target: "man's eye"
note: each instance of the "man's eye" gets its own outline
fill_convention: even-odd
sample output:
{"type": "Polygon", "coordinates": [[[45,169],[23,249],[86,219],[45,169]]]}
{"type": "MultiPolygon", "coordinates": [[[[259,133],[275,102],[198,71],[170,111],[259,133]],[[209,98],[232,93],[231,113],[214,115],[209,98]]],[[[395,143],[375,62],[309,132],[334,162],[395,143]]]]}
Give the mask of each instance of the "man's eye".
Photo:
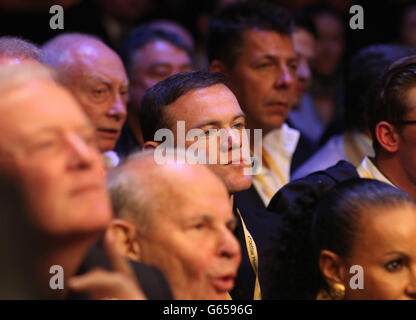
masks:
{"type": "Polygon", "coordinates": [[[292,71],[296,71],[298,67],[298,63],[292,63],[288,65],[290,70],[292,71]]]}
{"type": "Polygon", "coordinates": [[[264,63],[257,65],[257,67],[255,68],[260,69],[267,69],[273,66],[273,64],[269,63],[264,63]]]}
{"type": "Polygon", "coordinates": [[[385,264],[385,267],[388,271],[392,272],[399,271],[403,266],[403,260],[401,259],[398,259],[391,261],[385,264]]]}
{"type": "Polygon", "coordinates": [[[192,227],[195,229],[200,230],[204,228],[205,224],[202,222],[197,224],[196,224],[192,227]]]}
{"type": "Polygon", "coordinates": [[[233,127],[237,129],[244,129],[245,128],[245,124],[243,123],[236,123],[233,127]]]}
{"type": "Polygon", "coordinates": [[[52,140],[46,140],[38,143],[36,147],[38,149],[48,149],[54,147],[56,145],[56,141],[51,139],[52,140]]]}
{"type": "Polygon", "coordinates": [[[100,88],[102,89],[94,89],[92,92],[93,96],[96,98],[100,99],[105,98],[108,92],[108,89],[104,88],[100,88]]]}
{"type": "Polygon", "coordinates": [[[207,130],[202,130],[201,136],[213,136],[217,131],[218,130],[212,129],[205,129],[207,130]]]}
{"type": "Polygon", "coordinates": [[[37,152],[52,152],[56,150],[60,147],[59,139],[49,138],[51,139],[40,140],[32,144],[29,148],[30,152],[36,153],[37,152]]]}
{"type": "Polygon", "coordinates": [[[163,68],[164,69],[160,68],[162,69],[156,69],[151,71],[151,76],[155,78],[164,78],[168,77],[171,73],[172,72],[167,69],[163,68]]]}

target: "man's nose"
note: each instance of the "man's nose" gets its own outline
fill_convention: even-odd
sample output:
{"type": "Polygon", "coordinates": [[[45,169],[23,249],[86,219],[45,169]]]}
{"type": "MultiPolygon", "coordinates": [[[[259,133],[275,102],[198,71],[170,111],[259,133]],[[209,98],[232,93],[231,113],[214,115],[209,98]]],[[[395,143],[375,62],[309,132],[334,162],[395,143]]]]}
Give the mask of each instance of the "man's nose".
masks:
{"type": "Polygon", "coordinates": [[[90,167],[93,163],[94,159],[98,154],[98,150],[91,146],[86,143],[79,135],[75,134],[69,134],[67,137],[67,143],[69,151],[69,163],[72,168],[78,168],[82,167],[83,168],[90,167]]]}
{"type": "Polygon", "coordinates": [[[309,80],[311,77],[311,71],[308,62],[305,60],[301,60],[300,62],[299,60],[299,65],[296,72],[296,77],[297,75],[298,80],[305,82],[309,81],[309,80]]]}
{"type": "Polygon", "coordinates": [[[110,116],[115,118],[119,121],[123,121],[126,118],[127,114],[126,105],[124,100],[121,95],[122,94],[117,94],[108,113],[110,116]]]}
{"type": "Polygon", "coordinates": [[[288,87],[294,84],[294,76],[289,68],[290,67],[286,65],[282,65],[280,69],[280,72],[278,72],[275,83],[275,85],[277,88],[284,87],[288,87]]]}
{"type": "Polygon", "coordinates": [[[240,245],[237,239],[228,228],[225,228],[219,241],[218,248],[218,252],[220,256],[232,259],[240,257],[241,253],[241,250],[240,245]]]}
{"type": "Polygon", "coordinates": [[[230,128],[226,129],[224,129],[224,134],[228,135],[225,137],[228,138],[223,140],[227,142],[223,144],[222,149],[225,153],[225,151],[230,151],[232,150],[241,148],[241,134],[238,130],[230,128]]]}

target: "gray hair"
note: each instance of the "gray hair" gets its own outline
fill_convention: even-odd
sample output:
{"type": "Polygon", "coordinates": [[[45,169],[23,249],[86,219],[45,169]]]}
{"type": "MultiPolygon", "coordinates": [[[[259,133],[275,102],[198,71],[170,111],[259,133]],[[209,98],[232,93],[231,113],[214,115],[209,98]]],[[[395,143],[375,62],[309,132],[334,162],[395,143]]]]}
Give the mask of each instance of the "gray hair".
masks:
{"type": "Polygon", "coordinates": [[[77,49],[85,42],[89,42],[108,47],[108,46],[97,37],[90,35],[78,33],[65,33],[57,36],[48,41],[41,47],[42,53],[42,63],[52,68],[57,72],[60,82],[65,83],[68,74],[71,70],[77,53],[77,49]]]}
{"type": "Polygon", "coordinates": [[[123,164],[127,164],[133,160],[149,158],[153,158],[153,151],[147,151],[145,152],[138,152],[133,154],[124,161],[122,165],[109,171],[107,178],[107,187],[110,195],[115,217],[129,221],[135,224],[141,233],[146,233],[152,226],[152,219],[153,213],[161,209],[161,205],[159,201],[154,201],[157,191],[160,187],[151,183],[151,177],[144,172],[133,173],[132,170],[123,169],[123,164]]]}
{"type": "Polygon", "coordinates": [[[20,38],[8,36],[0,37],[0,58],[12,58],[29,59],[33,59],[39,62],[42,60],[42,55],[41,51],[39,47],[29,41],[20,38]]]}

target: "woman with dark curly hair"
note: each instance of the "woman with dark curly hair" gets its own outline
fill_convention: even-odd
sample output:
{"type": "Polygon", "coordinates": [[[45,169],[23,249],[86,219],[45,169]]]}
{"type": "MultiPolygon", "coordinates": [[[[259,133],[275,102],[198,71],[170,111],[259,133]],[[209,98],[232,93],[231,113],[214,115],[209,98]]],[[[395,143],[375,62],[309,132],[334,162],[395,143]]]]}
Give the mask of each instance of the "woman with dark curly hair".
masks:
{"type": "Polygon", "coordinates": [[[298,299],[416,299],[416,202],[401,190],[376,180],[354,179],[342,183],[325,193],[323,198],[310,194],[307,200],[298,200],[310,204],[300,215],[288,213],[284,218],[286,228],[280,234],[282,245],[277,257],[279,262],[275,267],[275,280],[270,289],[271,298],[298,299]],[[313,206],[311,200],[314,196],[317,205],[313,206]]]}

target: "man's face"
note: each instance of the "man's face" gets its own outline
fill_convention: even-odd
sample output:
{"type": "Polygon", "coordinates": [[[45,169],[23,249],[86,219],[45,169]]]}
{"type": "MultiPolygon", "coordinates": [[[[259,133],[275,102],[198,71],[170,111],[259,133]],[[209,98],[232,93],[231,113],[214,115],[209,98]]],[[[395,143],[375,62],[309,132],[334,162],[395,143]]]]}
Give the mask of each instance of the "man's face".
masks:
{"type": "Polygon", "coordinates": [[[234,92],[244,111],[247,116],[247,127],[251,129],[263,129],[264,133],[280,127],[285,121],[290,111],[295,99],[297,61],[291,37],[272,31],[256,31],[250,30],[245,32],[243,36],[244,40],[239,54],[233,68],[227,71],[234,92]]]}
{"type": "Polygon", "coordinates": [[[176,299],[226,299],[226,294],[234,287],[234,281],[241,258],[240,247],[238,242],[232,233],[235,227],[235,220],[227,191],[215,176],[208,180],[201,177],[201,179],[189,179],[185,184],[182,180],[175,185],[176,191],[172,197],[168,200],[164,210],[153,214],[152,221],[148,231],[141,242],[142,260],[147,263],[155,265],[163,271],[169,281],[176,299]]]}
{"type": "Polygon", "coordinates": [[[298,29],[294,32],[293,37],[294,48],[298,59],[298,65],[296,73],[297,80],[296,93],[296,100],[295,105],[299,105],[303,96],[311,83],[312,77],[312,73],[310,68],[310,64],[315,55],[315,40],[312,34],[304,29],[298,29]]]}
{"type": "Polygon", "coordinates": [[[3,116],[0,120],[0,148],[3,152],[2,163],[9,166],[20,179],[32,213],[30,217],[34,226],[44,234],[59,236],[80,234],[103,231],[112,217],[108,196],[105,188],[103,163],[96,147],[94,129],[75,101],[67,91],[47,81],[37,81],[2,99],[3,116]]]}
{"type": "Polygon", "coordinates": [[[133,56],[132,63],[133,69],[129,72],[131,75],[131,83],[129,109],[129,117],[131,108],[133,110],[132,115],[137,116],[138,109],[142,98],[146,91],[157,83],[172,75],[191,70],[192,66],[191,60],[187,53],[182,49],[177,47],[166,41],[162,40],[155,40],[138,49],[133,56]]]}
{"type": "Polygon", "coordinates": [[[364,289],[360,289],[352,290],[349,285],[349,278],[346,282],[346,299],[387,300],[399,300],[416,299],[416,239],[414,235],[416,231],[416,209],[412,206],[408,206],[403,208],[382,209],[377,212],[368,212],[368,217],[363,219],[360,224],[364,230],[358,237],[354,243],[352,252],[348,259],[345,274],[349,274],[349,266],[354,265],[359,265],[363,267],[364,273],[364,289]]]}
{"type": "Polygon", "coordinates": [[[336,72],[340,65],[344,50],[344,33],[342,25],[337,18],[330,14],[321,14],[315,17],[315,21],[318,33],[318,38],[316,42],[316,54],[313,62],[313,66],[319,74],[326,75],[331,75],[336,72]]]}
{"type": "Polygon", "coordinates": [[[118,138],[126,118],[126,106],[128,91],[128,80],[122,63],[118,56],[108,48],[100,47],[92,47],[84,45],[85,49],[81,47],[80,52],[76,57],[67,85],[77,99],[95,127],[99,149],[102,153],[113,149],[118,138]]]}
{"type": "MultiPolygon", "coordinates": [[[[233,93],[226,86],[219,84],[205,88],[193,90],[182,96],[164,110],[164,115],[171,123],[171,128],[177,140],[177,120],[185,121],[185,133],[192,129],[200,129],[204,131],[205,135],[199,139],[205,142],[205,149],[208,156],[215,151],[217,155],[216,164],[209,164],[209,167],[222,179],[230,193],[241,191],[249,188],[251,184],[252,179],[251,175],[245,173],[245,169],[252,167],[245,157],[249,153],[247,141],[242,138],[245,134],[245,117],[233,93]],[[216,135],[210,135],[209,129],[224,130],[228,133],[228,137],[221,143],[220,138],[216,135]],[[225,154],[227,158],[226,163],[221,164],[221,154],[225,154]],[[215,147],[210,148],[210,146],[215,145],[215,147]],[[237,153],[238,159],[235,159],[237,153]]],[[[188,148],[196,141],[185,141],[185,147],[188,148]]]]}
{"type": "MultiPolygon", "coordinates": [[[[398,152],[397,153],[400,159],[402,170],[404,170],[407,177],[408,181],[410,181],[411,185],[416,186],[416,125],[412,124],[410,125],[404,125],[402,129],[399,134],[400,139],[399,142],[398,152]]],[[[404,120],[416,120],[416,88],[413,88],[407,91],[407,100],[406,104],[409,110],[406,115],[404,120]]]]}

